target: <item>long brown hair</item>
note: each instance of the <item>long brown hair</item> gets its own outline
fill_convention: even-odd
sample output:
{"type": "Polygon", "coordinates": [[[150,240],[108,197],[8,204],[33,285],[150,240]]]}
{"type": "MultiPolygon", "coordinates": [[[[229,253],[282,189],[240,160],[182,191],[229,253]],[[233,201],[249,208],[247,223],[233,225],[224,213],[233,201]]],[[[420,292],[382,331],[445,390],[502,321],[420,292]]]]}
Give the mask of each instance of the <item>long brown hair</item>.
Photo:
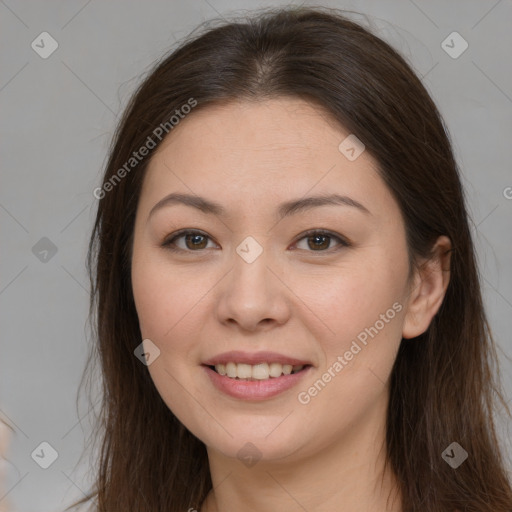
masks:
{"type": "Polygon", "coordinates": [[[463,191],[449,136],[433,100],[405,60],[388,44],[335,9],[290,7],[259,12],[248,18],[193,32],[178,48],[155,65],[132,98],[115,134],[104,176],[88,258],[92,289],[91,308],[96,340],[87,366],[98,358],[103,378],[102,400],[95,436],[102,441],[94,493],[98,512],[129,511],[180,512],[199,507],[212,486],[205,446],[178,421],[159,395],[145,366],[134,356],[134,350],[142,341],[130,283],[131,248],[135,215],[142,182],[152,153],[114,180],[134,152],[155,137],[155,129],[166,124],[175,111],[193,99],[198,103],[189,115],[208,106],[237,99],[256,100],[286,96],[311,101],[361,140],[379,165],[381,175],[397,201],[404,216],[411,266],[419,256],[427,256],[437,236],[446,235],[452,241],[451,278],[442,306],[426,332],[413,340],[402,340],[391,378],[386,440],[388,461],[399,483],[404,512],[476,511],[511,512],[512,492],[498,442],[493,416],[499,402],[509,412],[500,392],[497,356],[484,310],[463,191]],[[443,451],[454,441],[468,452],[468,459],[455,470],[442,459],[443,451]]]}

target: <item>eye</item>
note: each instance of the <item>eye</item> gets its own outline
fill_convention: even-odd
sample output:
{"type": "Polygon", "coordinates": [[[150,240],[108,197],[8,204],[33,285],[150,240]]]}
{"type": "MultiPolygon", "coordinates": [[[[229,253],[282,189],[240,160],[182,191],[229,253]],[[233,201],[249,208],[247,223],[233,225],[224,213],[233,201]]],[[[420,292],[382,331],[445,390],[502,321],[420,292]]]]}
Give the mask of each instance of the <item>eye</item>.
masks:
{"type": "Polygon", "coordinates": [[[311,252],[328,252],[332,250],[338,250],[341,248],[350,246],[349,242],[340,236],[325,230],[311,230],[303,234],[297,243],[303,240],[307,240],[307,247],[313,251],[311,252]],[[338,243],[338,247],[333,249],[329,247],[331,242],[334,238],[338,243]]]}
{"type": "Polygon", "coordinates": [[[167,240],[161,245],[173,251],[181,251],[198,252],[195,250],[201,250],[206,248],[207,241],[210,237],[202,232],[195,230],[181,230],[173,235],[171,238],[167,240]],[[176,241],[183,238],[184,240],[185,248],[177,246],[176,241]]]}
{"type": "MultiPolygon", "coordinates": [[[[162,246],[172,251],[199,252],[207,247],[209,236],[201,231],[185,229],[177,232],[163,242],[162,246]],[[176,242],[183,238],[185,246],[180,247],[176,242]]],[[[334,249],[330,248],[331,240],[336,240],[339,246],[333,250],[338,250],[341,248],[350,246],[349,242],[340,236],[325,230],[310,230],[302,235],[296,244],[303,240],[307,240],[307,245],[311,252],[327,252],[334,249]]]]}

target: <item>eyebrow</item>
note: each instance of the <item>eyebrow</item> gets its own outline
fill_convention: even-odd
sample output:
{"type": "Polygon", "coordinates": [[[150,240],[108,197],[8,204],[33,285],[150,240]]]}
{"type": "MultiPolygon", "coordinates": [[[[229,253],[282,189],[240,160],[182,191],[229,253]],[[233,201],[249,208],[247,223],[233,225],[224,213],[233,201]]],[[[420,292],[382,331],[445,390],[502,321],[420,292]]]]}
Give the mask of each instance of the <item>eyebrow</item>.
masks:
{"type": "MultiPolygon", "coordinates": [[[[332,205],[353,207],[367,214],[372,214],[365,206],[350,197],[336,194],[311,196],[290,201],[283,203],[278,207],[277,212],[279,219],[318,207],[332,205]]],[[[219,216],[226,215],[226,209],[220,204],[212,201],[200,196],[180,193],[171,193],[154,205],[149,214],[148,219],[159,209],[172,205],[181,204],[195,208],[206,214],[211,214],[219,216]]]]}

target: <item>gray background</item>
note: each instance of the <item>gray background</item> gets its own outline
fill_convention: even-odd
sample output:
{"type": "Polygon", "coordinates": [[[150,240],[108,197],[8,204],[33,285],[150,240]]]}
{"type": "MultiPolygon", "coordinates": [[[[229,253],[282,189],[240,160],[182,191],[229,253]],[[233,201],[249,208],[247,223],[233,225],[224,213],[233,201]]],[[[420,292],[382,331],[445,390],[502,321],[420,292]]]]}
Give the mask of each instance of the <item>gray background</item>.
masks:
{"type": "MultiPolygon", "coordinates": [[[[92,191],[98,184],[109,144],[118,116],[144,72],[201,21],[259,7],[285,5],[281,2],[217,0],[171,1],[0,1],[0,78],[2,186],[0,190],[1,253],[0,310],[2,331],[0,361],[0,417],[15,429],[9,450],[5,491],[12,508],[21,512],[60,510],[88,489],[87,459],[78,464],[89,427],[88,403],[82,398],[78,411],[74,403],[88,348],[86,327],[88,287],[84,264],[86,246],[96,204],[92,191]],[[43,440],[48,442],[58,451],[58,459],[46,470],[39,468],[30,455],[43,440]],[[58,42],[58,49],[44,60],[30,45],[45,30],[58,42]],[[48,242],[38,242],[45,236],[58,248],[56,254],[42,252],[48,242]]],[[[511,138],[512,130],[511,1],[341,1],[320,3],[368,14],[374,31],[400,51],[421,77],[440,109],[450,131],[467,192],[482,275],[486,306],[499,347],[507,400],[512,399],[512,363],[504,357],[512,355],[512,255],[510,223],[512,208],[511,138]],[[455,30],[470,44],[463,54],[453,59],[440,44],[455,30]]],[[[504,440],[511,425],[501,424],[504,440]]],[[[365,17],[352,15],[355,20],[367,25],[365,17]]],[[[458,41],[449,44],[460,49],[458,41]]]]}

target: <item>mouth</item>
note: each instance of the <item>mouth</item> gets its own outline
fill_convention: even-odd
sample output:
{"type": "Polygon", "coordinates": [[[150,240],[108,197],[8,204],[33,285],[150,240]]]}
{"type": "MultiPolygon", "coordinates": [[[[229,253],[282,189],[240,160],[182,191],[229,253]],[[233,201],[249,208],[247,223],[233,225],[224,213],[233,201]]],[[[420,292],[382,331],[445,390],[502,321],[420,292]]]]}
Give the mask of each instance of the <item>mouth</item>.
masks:
{"type": "Polygon", "coordinates": [[[265,381],[279,378],[283,376],[298,374],[313,365],[307,364],[292,365],[290,364],[283,364],[276,362],[265,362],[252,365],[250,364],[231,362],[212,365],[204,365],[221,376],[240,381],[265,381]]]}
{"type": "Polygon", "coordinates": [[[211,360],[202,365],[214,389],[235,399],[253,402],[267,400],[282,394],[298,386],[314,369],[313,365],[302,361],[289,359],[281,356],[281,363],[271,359],[264,362],[252,355],[246,355],[242,363],[227,359],[221,355],[222,359],[211,360]]]}
{"type": "Polygon", "coordinates": [[[259,401],[274,398],[295,387],[315,370],[311,361],[296,358],[291,356],[270,351],[249,352],[243,351],[230,351],[213,357],[203,362],[202,366],[213,387],[221,393],[240,400],[259,401]]]}

